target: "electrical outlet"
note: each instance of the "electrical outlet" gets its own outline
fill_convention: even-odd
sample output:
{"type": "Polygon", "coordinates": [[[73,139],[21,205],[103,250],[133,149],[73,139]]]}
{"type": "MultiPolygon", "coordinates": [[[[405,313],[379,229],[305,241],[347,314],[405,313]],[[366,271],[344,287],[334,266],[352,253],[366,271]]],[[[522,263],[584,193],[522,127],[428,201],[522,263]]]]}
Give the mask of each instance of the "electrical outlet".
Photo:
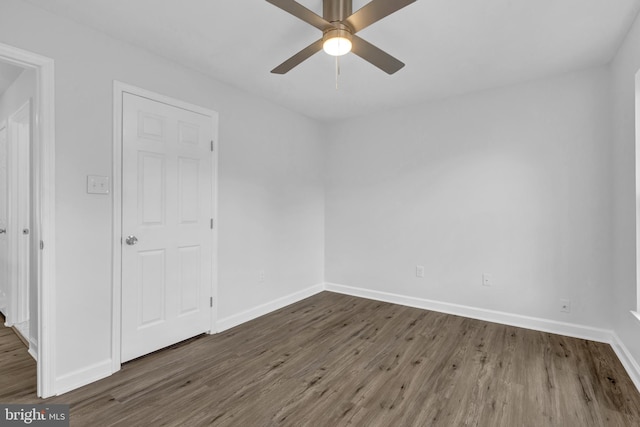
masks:
{"type": "Polygon", "coordinates": [[[259,276],[258,278],[261,283],[265,281],[265,272],[264,270],[260,270],[259,272],[259,276]]]}
{"type": "Polygon", "coordinates": [[[425,276],[425,267],[423,266],[418,265],[417,267],[416,265],[416,277],[420,278],[424,278],[425,276]]]}
{"type": "Polygon", "coordinates": [[[561,299],[560,302],[560,311],[566,313],[571,313],[571,301],[567,299],[561,299]]]}
{"type": "Polygon", "coordinates": [[[483,273],[482,276],[482,285],[485,286],[489,287],[493,285],[493,278],[492,274],[488,273],[483,273]]]}

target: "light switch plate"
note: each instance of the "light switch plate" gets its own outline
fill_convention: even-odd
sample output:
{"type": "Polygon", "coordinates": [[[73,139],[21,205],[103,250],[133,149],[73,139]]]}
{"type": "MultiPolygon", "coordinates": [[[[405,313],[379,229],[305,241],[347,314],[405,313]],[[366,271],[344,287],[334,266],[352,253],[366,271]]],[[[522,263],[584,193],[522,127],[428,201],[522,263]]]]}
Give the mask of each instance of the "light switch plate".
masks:
{"type": "Polygon", "coordinates": [[[89,175],[87,178],[87,193],[92,194],[110,194],[110,181],[109,177],[105,176],[101,176],[89,175]]]}

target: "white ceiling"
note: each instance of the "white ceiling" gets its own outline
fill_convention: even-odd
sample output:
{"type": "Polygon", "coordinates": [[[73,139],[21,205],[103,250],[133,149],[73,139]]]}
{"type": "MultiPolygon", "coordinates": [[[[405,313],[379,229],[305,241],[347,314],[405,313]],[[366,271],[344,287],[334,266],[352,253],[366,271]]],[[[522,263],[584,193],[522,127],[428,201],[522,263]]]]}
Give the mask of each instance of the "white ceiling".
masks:
{"type": "MultiPolygon", "coordinates": [[[[420,0],[364,30],[359,35],[406,63],[406,67],[391,77],[352,54],[342,57],[339,90],[335,89],[335,60],[321,51],[286,75],[272,75],[271,69],[321,36],[320,31],[262,0],[26,0],[49,11],[67,17],[202,72],[216,79],[266,98],[316,119],[327,120],[352,116],[532,79],[610,62],[640,8],[640,0],[420,0]]],[[[321,15],[322,0],[298,0],[302,4],[321,15]]],[[[368,0],[353,0],[354,11],[366,4],[368,0]]]]}
{"type": "Polygon", "coordinates": [[[19,67],[8,64],[0,61],[0,96],[10,87],[13,82],[17,79],[24,69],[19,67]]]}

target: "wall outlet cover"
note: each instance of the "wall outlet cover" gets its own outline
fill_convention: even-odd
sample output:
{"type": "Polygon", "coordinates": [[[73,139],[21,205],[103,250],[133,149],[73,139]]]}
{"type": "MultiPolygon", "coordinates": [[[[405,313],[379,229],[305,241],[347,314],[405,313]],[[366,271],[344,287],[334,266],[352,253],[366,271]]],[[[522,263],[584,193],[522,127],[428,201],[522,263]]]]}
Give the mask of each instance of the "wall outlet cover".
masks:
{"type": "Polygon", "coordinates": [[[571,313],[571,304],[572,306],[571,300],[565,299],[561,299],[560,302],[560,311],[566,313],[571,313]]]}
{"type": "Polygon", "coordinates": [[[482,282],[483,286],[492,286],[493,282],[493,278],[492,274],[488,273],[483,273],[482,278],[482,282]]]}
{"type": "Polygon", "coordinates": [[[87,178],[87,194],[101,194],[108,195],[110,192],[110,180],[108,176],[104,176],[89,175],[87,178]]]}

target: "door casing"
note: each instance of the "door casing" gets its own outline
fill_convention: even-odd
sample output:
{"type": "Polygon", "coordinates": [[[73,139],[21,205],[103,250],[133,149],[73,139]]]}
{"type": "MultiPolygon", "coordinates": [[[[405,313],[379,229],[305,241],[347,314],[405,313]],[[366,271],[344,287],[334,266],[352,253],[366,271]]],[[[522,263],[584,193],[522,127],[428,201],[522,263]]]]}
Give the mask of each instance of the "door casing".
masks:
{"type": "Polygon", "coordinates": [[[218,239],[217,226],[217,199],[218,189],[217,185],[218,157],[218,112],[137,87],[118,81],[114,81],[113,98],[113,169],[112,173],[113,191],[113,238],[112,263],[113,267],[112,276],[112,344],[111,348],[112,366],[112,372],[117,372],[121,366],[121,310],[122,266],[122,246],[123,242],[122,217],[122,128],[123,94],[128,93],[199,113],[211,117],[213,129],[213,175],[212,196],[213,210],[212,214],[214,227],[213,232],[212,262],[213,268],[211,291],[213,298],[210,333],[217,332],[216,322],[217,318],[217,243],[218,239]]]}

